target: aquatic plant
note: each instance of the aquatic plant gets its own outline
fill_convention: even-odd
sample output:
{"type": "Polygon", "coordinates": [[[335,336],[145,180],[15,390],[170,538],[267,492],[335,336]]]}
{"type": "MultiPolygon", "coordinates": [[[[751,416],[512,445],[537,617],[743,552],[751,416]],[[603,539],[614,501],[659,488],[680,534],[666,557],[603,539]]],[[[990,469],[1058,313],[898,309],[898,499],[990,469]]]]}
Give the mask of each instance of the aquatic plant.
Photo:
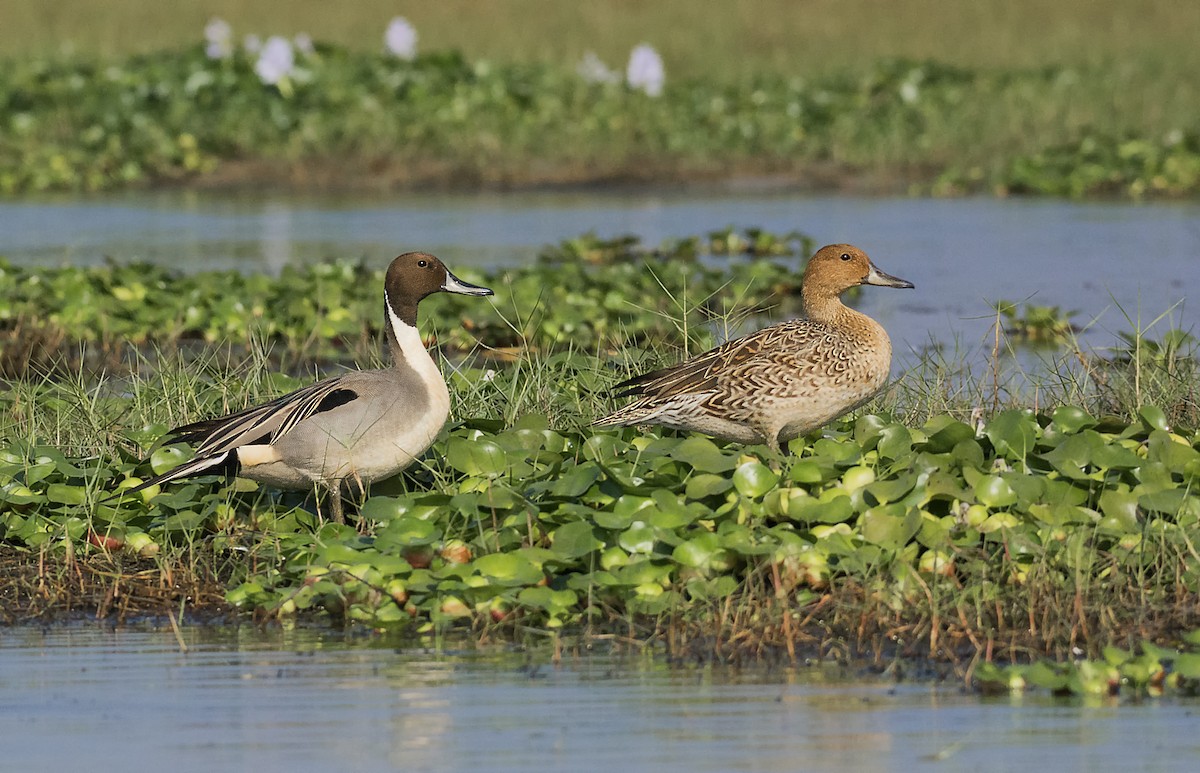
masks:
{"type": "Polygon", "coordinates": [[[622,378],[726,335],[757,309],[742,298],[770,298],[784,314],[801,266],[790,256],[804,237],[728,228],[647,249],[638,238],[588,235],[547,247],[539,265],[463,275],[498,290],[496,305],[440,303],[428,322],[445,356],[455,419],[417,469],[373,489],[354,529],[323,523],[308,500],[213,477],[109,500],[105,497],[182,461],[187,449],[155,446],[168,427],[267,400],[311,380],[317,362],[372,362],[379,279],[371,268],[346,262],[285,269],[277,278],[214,272],[186,275],[148,266],[29,269],[0,263],[0,331],[8,389],[0,393],[0,540],[5,546],[0,592],[10,617],[84,606],[119,616],[195,603],[262,616],[306,615],[431,630],[459,624],[490,635],[522,628],[616,631],[726,653],[745,648],[828,648],[1021,661],[1035,651],[1065,662],[1076,645],[1096,659],[1105,645],[1127,646],[1131,632],[1165,642],[1200,623],[1187,599],[1200,588],[1200,568],[1189,542],[1200,521],[1200,443],[1195,340],[1186,333],[1136,327],[1116,353],[1069,352],[1076,370],[1048,371],[1035,387],[1037,410],[1016,390],[1001,397],[961,363],[924,362],[859,414],[793,442],[789,456],[672,433],[594,430],[588,423],[611,407],[605,391],[622,378]],[[717,246],[750,259],[714,257],[717,246]]]}
{"type": "Polygon", "coordinates": [[[993,74],[928,61],[884,60],[808,78],[768,73],[731,80],[664,82],[660,58],[650,48],[636,48],[627,68],[630,88],[612,88],[610,72],[595,58],[583,75],[549,64],[476,62],[453,50],[415,54],[415,32],[396,21],[389,27],[395,52],[366,53],[308,39],[302,68],[295,59],[300,42],[246,35],[244,48],[233,50],[230,32],[217,25],[194,47],[103,62],[70,56],[0,61],[0,97],[6,106],[5,142],[0,143],[0,192],[107,189],[136,184],[238,175],[249,164],[256,180],[303,184],[314,179],[406,186],[431,181],[476,185],[582,181],[707,179],[741,173],[789,176],[808,185],[841,185],[864,174],[883,187],[948,194],[980,190],[1077,196],[1117,192],[1127,195],[1191,195],[1200,183],[1200,145],[1192,132],[1128,128],[1119,133],[1078,133],[1029,106],[1060,103],[1064,91],[1104,81],[1104,75],[1051,68],[993,74]],[[1033,132],[1030,119],[1046,124],[1033,132]]]}
{"type": "Polygon", "coordinates": [[[405,61],[410,61],[416,58],[417,50],[418,35],[414,27],[405,17],[397,16],[390,21],[386,29],[384,37],[385,47],[389,54],[405,61]]]}
{"type": "Polygon", "coordinates": [[[995,302],[994,306],[1003,321],[1003,331],[1010,340],[1020,343],[1055,346],[1070,342],[1080,330],[1069,319],[1078,312],[1063,312],[1059,306],[1041,306],[1026,302],[1019,304],[1004,300],[995,302]]]}
{"type": "Polygon", "coordinates": [[[644,43],[635,46],[631,53],[626,69],[626,83],[632,89],[640,91],[651,97],[658,97],[662,95],[665,82],[665,72],[661,57],[653,47],[644,43]]]}

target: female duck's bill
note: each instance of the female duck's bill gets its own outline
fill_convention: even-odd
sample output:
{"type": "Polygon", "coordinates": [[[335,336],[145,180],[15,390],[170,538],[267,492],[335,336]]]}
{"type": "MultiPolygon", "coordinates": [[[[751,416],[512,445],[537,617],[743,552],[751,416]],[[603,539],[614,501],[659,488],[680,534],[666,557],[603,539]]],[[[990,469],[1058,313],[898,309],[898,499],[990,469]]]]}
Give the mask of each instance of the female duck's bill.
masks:
{"type": "Polygon", "coordinates": [[[422,299],[440,291],[481,297],[493,294],[490,289],[463,281],[448,271],[437,257],[424,253],[407,253],[392,260],[384,277],[385,327],[392,364],[389,368],[349,372],[318,382],[264,404],[229,415],[177,427],[166,436],[172,442],[188,442],[196,447],[192,460],[126,491],[133,492],[207,471],[231,472],[283,489],[325,488],[330,494],[334,521],[342,522],[342,491],[347,482],[363,491],[371,482],[392,476],[407,467],[431,445],[448,417],[450,401],[446,382],[425,347],[417,330],[417,306],[422,299]]]}

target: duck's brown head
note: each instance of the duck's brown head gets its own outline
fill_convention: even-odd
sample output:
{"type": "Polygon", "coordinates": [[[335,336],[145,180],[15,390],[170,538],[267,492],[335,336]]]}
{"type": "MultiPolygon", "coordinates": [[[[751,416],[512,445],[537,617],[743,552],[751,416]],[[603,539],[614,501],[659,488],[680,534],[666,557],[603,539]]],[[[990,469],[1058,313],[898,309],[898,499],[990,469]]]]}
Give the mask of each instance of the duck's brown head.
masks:
{"type": "Polygon", "coordinates": [[[396,257],[388,267],[385,277],[384,288],[386,301],[394,314],[407,324],[416,326],[416,307],[423,298],[438,292],[448,292],[467,295],[482,296],[492,295],[493,291],[487,288],[466,283],[452,274],[436,256],[421,252],[409,252],[396,257]]]}
{"type": "Polygon", "coordinates": [[[815,253],[808,263],[802,281],[803,288],[817,290],[825,294],[835,296],[854,286],[865,284],[901,288],[914,288],[912,283],[880,271],[872,262],[865,252],[849,244],[834,244],[823,247],[815,253]]]}

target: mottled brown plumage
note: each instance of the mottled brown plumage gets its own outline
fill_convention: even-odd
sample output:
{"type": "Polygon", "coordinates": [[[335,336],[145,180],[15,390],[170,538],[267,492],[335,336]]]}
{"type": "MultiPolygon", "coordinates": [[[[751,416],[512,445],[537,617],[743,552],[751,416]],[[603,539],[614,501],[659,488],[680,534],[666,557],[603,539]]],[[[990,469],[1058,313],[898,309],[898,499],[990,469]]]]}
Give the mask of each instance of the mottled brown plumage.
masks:
{"type": "Polygon", "coordinates": [[[887,334],[876,321],[843,305],[839,294],[859,284],[912,288],[912,284],[877,270],[864,252],[846,244],[824,246],[809,262],[802,281],[802,296],[805,318],[781,323],[729,342],[675,366],[637,376],[618,385],[619,395],[637,398],[619,410],[595,422],[598,426],[656,424],[676,429],[692,430],[743,443],[766,443],[773,449],[822,425],[869,400],[885,384],[890,370],[891,346],[887,334]]]}

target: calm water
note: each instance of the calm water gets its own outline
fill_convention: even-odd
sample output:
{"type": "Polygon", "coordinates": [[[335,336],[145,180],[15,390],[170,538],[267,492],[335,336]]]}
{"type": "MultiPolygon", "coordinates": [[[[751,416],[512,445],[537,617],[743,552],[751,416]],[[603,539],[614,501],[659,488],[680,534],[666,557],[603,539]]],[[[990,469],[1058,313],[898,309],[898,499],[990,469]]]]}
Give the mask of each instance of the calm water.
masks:
{"type": "Polygon", "coordinates": [[[91,627],[0,629],[0,769],[15,771],[368,771],[625,771],[972,770],[1195,770],[1200,763],[1196,702],[1095,703],[1037,697],[986,699],[960,692],[957,688],[832,678],[828,669],[670,669],[649,658],[568,657],[556,668],[545,654],[435,654],[384,640],[309,631],[184,628],[185,654],[170,631],[111,630],[91,627]]]}
{"type": "Polygon", "coordinates": [[[591,231],[605,237],[634,232],[652,246],[665,238],[699,234],[727,226],[760,226],[776,232],[804,231],[821,243],[848,241],[865,248],[884,270],[915,282],[916,292],[868,288],[857,304],[888,327],[901,357],[934,341],[964,349],[989,348],[990,301],[1004,299],[1079,311],[1072,321],[1088,328],[1083,341],[1092,346],[1109,346],[1139,318],[1144,326],[1166,312],[1170,323],[1188,330],[1197,327],[1196,309],[1182,302],[1200,291],[1200,204],[1193,202],[1144,204],[982,199],[948,200],[823,197],[795,195],[708,195],[648,193],[542,193],[412,196],[372,199],[217,197],[175,192],[66,202],[0,203],[0,254],[18,263],[96,263],[105,260],[150,260],[189,269],[234,268],[249,271],[276,271],[285,264],[337,257],[366,260],[381,267],[398,252],[418,248],[438,253],[451,265],[515,265],[532,261],[540,246],[591,231]]]}

